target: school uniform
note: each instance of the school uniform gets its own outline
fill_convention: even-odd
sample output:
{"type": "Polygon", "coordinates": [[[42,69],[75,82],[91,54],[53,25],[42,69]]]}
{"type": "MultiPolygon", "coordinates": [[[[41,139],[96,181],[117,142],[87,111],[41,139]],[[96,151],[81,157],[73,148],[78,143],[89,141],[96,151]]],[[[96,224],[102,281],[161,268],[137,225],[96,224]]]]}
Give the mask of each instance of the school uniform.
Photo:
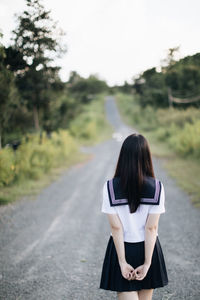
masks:
{"type": "MultiPolygon", "coordinates": [[[[124,243],[126,260],[133,268],[135,268],[143,264],[145,255],[144,251],[145,231],[145,226],[147,218],[149,214],[160,214],[165,213],[165,196],[163,183],[151,177],[146,177],[141,193],[140,204],[135,213],[130,213],[127,199],[120,186],[120,180],[119,176],[105,182],[103,188],[103,199],[101,212],[109,214],[117,214],[119,217],[123,226],[124,243]]],[[[157,233],[156,241],[152,257],[151,265],[146,276],[143,280],[127,280],[122,276],[112,235],[110,236],[107,247],[103,264],[100,284],[100,288],[102,289],[120,292],[127,291],[135,291],[143,289],[153,289],[164,286],[168,284],[168,278],[163,254],[157,233]]]]}

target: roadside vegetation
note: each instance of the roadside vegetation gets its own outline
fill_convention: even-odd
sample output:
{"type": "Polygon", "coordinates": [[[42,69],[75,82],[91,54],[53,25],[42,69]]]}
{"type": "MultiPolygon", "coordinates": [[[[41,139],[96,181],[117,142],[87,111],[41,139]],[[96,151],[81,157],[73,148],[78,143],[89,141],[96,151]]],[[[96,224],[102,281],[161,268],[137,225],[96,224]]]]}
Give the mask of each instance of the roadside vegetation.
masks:
{"type": "Polygon", "coordinates": [[[83,162],[89,159],[91,155],[81,152],[80,146],[85,145],[92,145],[110,137],[112,130],[105,117],[104,110],[104,104],[105,98],[103,93],[95,97],[91,103],[85,104],[80,114],[69,123],[69,129],[61,129],[54,131],[47,135],[45,131],[39,134],[34,133],[28,134],[21,140],[17,150],[10,147],[5,147],[0,150],[0,204],[6,204],[11,202],[24,195],[30,194],[34,194],[51,181],[59,174],[68,167],[75,163],[83,162]]]}
{"type": "Polygon", "coordinates": [[[165,165],[171,175],[175,178],[177,182],[191,197],[192,202],[197,206],[200,206],[200,88],[200,53],[191,56],[187,56],[178,60],[176,58],[179,51],[179,47],[169,49],[167,56],[162,62],[160,68],[153,68],[146,70],[134,78],[132,84],[124,83],[124,85],[113,88],[113,93],[117,93],[117,103],[125,121],[142,133],[147,137],[150,142],[152,151],[155,156],[162,157],[165,165]]]}
{"type": "Polygon", "coordinates": [[[146,136],[150,143],[152,152],[154,156],[164,158],[164,164],[171,175],[175,178],[177,182],[191,197],[192,202],[197,206],[200,206],[200,120],[200,110],[196,108],[192,107],[185,109],[186,110],[175,108],[163,108],[155,109],[151,106],[141,107],[138,102],[137,95],[117,94],[116,96],[118,107],[122,114],[124,121],[146,136]]]}
{"type": "Polygon", "coordinates": [[[15,151],[10,148],[3,148],[0,152],[0,204],[5,204],[13,201],[20,196],[35,192],[39,189],[38,188],[48,182],[47,178],[49,173],[56,168],[61,167],[66,167],[75,161],[79,159],[78,152],[78,146],[73,137],[65,130],[61,130],[57,132],[53,132],[50,139],[44,132],[41,136],[36,134],[27,136],[26,138],[22,140],[20,147],[15,151]]]}
{"type": "Polygon", "coordinates": [[[95,144],[100,142],[110,137],[112,132],[112,128],[107,120],[105,116],[104,101],[105,103],[105,94],[99,94],[94,98],[92,102],[84,106],[82,113],[78,117],[71,121],[69,129],[71,133],[76,139],[80,143],[84,145],[95,144]]]}
{"type": "Polygon", "coordinates": [[[94,74],[86,78],[81,77],[76,71],[72,71],[67,82],[63,82],[59,76],[60,67],[56,63],[57,56],[62,56],[66,51],[66,45],[62,44],[64,34],[52,19],[49,11],[42,5],[40,0],[25,0],[26,8],[16,19],[16,27],[13,31],[13,40],[7,48],[1,41],[3,36],[0,32],[0,158],[0,204],[5,204],[15,200],[23,195],[34,194],[47,184],[58,174],[63,170],[75,163],[89,159],[89,155],[81,152],[80,145],[94,144],[109,137],[111,128],[105,118],[104,111],[104,96],[108,89],[107,83],[94,74]]]}

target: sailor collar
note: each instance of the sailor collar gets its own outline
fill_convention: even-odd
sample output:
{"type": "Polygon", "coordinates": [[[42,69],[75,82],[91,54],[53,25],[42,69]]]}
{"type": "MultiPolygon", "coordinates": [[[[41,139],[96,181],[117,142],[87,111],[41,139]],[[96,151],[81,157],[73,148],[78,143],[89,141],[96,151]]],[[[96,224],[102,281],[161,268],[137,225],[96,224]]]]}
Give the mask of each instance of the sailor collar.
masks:
{"type": "MultiPolygon", "coordinates": [[[[141,195],[140,204],[155,205],[159,205],[160,200],[161,186],[161,182],[157,179],[150,177],[146,177],[142,188],[141,195]]],[[[107,186],[110,204],[112,206],[128,205],[128,200],[124,194],[120,186],[120,177],[115,177],[110,180],[107,181],[107,186]]]]}

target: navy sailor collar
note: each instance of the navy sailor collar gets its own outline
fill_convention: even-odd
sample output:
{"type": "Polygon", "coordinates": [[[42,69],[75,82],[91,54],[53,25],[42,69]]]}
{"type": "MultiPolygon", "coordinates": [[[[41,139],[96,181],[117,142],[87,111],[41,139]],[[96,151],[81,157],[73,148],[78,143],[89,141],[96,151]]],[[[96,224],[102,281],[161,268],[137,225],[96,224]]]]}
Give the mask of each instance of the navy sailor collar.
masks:
{"type": "MultiPolygon", "coordinates": [[[[161,182],[157,179],[150,177],[146,177],[142,188],[141,195],[140,203],[142,204],[153,205],[159,205],[160,200],[161,186],[161,182]]],[[[110,180],[107,181],[107,186],[110,204],[112,206],[127,205],[128,201],[122,190],[120,186],[120,177],[115,177],[110,180]]]]}

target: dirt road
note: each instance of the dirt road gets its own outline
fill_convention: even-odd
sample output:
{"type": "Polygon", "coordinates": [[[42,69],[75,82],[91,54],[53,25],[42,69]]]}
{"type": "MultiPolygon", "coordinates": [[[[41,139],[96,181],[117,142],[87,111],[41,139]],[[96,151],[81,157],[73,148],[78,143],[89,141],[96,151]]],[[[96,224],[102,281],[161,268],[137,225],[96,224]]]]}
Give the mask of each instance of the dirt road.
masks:
{"type": "MultiPolygon", "coordinates": [[[[109,234],[109,230],[106,216],[100,213],[103,183],[113,175],[115,166],[122,140],[134,130],[122,123],[117,110],[113,97],[107,97],[106,108],[107,117],[113,126],[115,132],[112,138],[96,146],[84,148],[84,150],[89,152],[93,155],[88,162],[71,167],[56,181],[42,191],[34,200],[24,199],[0,210],[0,300],[7,300],[72,300],[96,300],[100,299],[111,300],[116,299],[115,293],[104,292],[98,289],[103,258],[109,234]]],[[[184,300],[200,300],[200,262],[199,258],[200,248],[200,211],[192,207],[186,194],[179,189],[174,182],[166,173],[160,160],[154,160],[156,175],[164,183],[166,194],[166,214],[162,215],[160,220],[159,235],[165,256],[169,275],[169,285],[165,288],[156,290],[154,294],[154,300],[165,300],[169,299],[184,300]]]]}

